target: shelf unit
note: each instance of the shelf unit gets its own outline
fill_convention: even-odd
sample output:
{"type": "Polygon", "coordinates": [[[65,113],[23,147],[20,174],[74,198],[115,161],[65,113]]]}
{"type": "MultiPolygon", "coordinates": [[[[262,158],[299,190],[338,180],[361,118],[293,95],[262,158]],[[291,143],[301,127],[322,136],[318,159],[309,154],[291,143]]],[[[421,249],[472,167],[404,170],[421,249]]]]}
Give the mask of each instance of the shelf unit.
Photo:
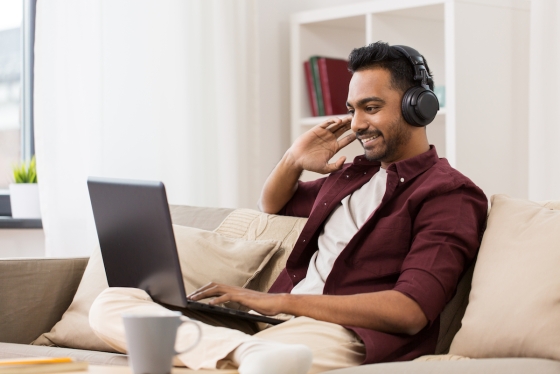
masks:
{"type": "MultiPolygon", "coordinates": [[[[291,135],[292,141],[304,131],[329,117],[311,117],[304,77],[303,62],[313,55],[346,59],[352,49],[380,40],[393,45],[400,44],[412,46],[425,56],[434,75],[435,86],[445,86],[445,105],[427,129],[430,142],[436,146],[440,157],[446,157],[452,165],[470,177],[489,194],[504,192],[517,196],[526,194],[526,177],[519,173],[519,165],[526,161],[528,148],[526,139],[528,114],[527,108],[530,0],[379,0],[297,13],[291,17],[291,135]]],[[[364,150],[355,142],[340,152],[350,160],[364,150]]],[[[311,173],[307,173],[302,177],[307,180],[319,177],[311,173]]]]}

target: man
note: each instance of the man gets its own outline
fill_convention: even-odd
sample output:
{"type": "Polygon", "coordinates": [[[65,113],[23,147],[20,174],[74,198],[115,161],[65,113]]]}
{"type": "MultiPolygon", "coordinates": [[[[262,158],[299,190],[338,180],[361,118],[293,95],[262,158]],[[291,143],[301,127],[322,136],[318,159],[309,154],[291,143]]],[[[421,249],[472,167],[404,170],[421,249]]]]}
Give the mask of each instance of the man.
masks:
{"type": "MultiPolygon", "coordinates": [[[[418,89],[430,96],[433,85],[427,65],[422,58],[408,55],[411,50],[376,43],[353,51],[348,59],[352,74],[347,103],[350,117],[332,119],[314,127],[296,140],[267,179],[259,203],[264,212],[309,217],[283,272],[267,294],[220,284],[209,284],[188,296],[195,300],[216,296],[212,303],[235,301],[265,315],[290,314],[297,317],[287,322],[258,332],[252,336],[232,329],[203,325],[203,342],[195,350],[179,357],[180,362],[192,368],[213,368],[227,362],[239,367],[240,373],[298,373],[315,372],[367,363],[406,360],[434,352],[439,328],[439,315],[453,295],[460,276],[475,256],[485,223],[487,200],[482,191],[437,155],[435,148],[429,145],[424,124],[432,120],[435,112],[423,117],[433,106],[433,98],[411,98],[411,92],[418,89]],[[344,156],[329,165],[329,160],[341,149],[357,139],[363,146],[365,154],[346,165],[344,156]],[[331,175],[325,178],[305,183],[298,181],[303,169],[331,175]],[[409,108],[423,101],[427,108],[409,108]],[[354,133],[340,138],[350,128],[354,133]]],[[[97,299],[90,313],[90,324],[99,336],[117,349],[124,350],[124,338],[116,323],[106,323],[123,311],[160,310],[142,290],[107,290],[97,299]],[[131,300],[126,306],[121,301],[125,296],[131,300]]],[[[179,339],[187,340],[190,333],[179,331],[179,339]]]]}

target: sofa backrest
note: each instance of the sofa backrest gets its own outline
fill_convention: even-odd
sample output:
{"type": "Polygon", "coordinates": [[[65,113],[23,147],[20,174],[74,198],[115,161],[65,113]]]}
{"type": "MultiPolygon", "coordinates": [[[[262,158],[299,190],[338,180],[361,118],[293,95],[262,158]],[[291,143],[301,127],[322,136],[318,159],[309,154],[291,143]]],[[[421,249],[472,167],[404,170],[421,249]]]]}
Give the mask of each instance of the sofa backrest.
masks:
{"type": "Polygon", "coordinates": [[[174,224],[182,226],[187,226],[210,231],[216,229],[229,214],[234,211],[234,209],[228,208],[212,208],[175,205],[169,205],[172,222],[174,224]]]}

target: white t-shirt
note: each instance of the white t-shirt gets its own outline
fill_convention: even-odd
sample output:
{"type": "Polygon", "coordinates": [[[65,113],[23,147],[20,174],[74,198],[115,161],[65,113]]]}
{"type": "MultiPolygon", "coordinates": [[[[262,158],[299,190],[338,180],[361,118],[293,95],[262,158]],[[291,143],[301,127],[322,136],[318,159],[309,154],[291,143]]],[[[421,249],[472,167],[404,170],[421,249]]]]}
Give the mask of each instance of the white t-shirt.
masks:
{"type": "Polygon", "coordinates": [[[359,189],[344,198],[327,220],[318,239],[318,249],[311,258],[306,277],[292,289],[291,294],[323,294],[324,285],[336,259],[352,238],[380,204],[386,189],[387,172],[382,167],[370,180],[359,189]]]}

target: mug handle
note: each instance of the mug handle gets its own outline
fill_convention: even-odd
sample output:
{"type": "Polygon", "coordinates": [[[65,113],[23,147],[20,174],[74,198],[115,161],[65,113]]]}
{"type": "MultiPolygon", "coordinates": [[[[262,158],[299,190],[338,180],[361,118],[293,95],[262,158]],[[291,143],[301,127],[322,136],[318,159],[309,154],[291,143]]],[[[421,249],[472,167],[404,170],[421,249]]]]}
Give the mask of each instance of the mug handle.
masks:
{"type": "Polygon", "coordinates": [[[187,352],[194,348],[200,341],[201,339],[202,332],[200,327],[195,321],[191,321],[187,320],[188,321],[183,321],[180,326],[185,323],[191,323],[196,327],[197,331],[197,337],[193,344],[183,350],[179,351],[174,350],[174,355],[182,354],[187,352]]]}

